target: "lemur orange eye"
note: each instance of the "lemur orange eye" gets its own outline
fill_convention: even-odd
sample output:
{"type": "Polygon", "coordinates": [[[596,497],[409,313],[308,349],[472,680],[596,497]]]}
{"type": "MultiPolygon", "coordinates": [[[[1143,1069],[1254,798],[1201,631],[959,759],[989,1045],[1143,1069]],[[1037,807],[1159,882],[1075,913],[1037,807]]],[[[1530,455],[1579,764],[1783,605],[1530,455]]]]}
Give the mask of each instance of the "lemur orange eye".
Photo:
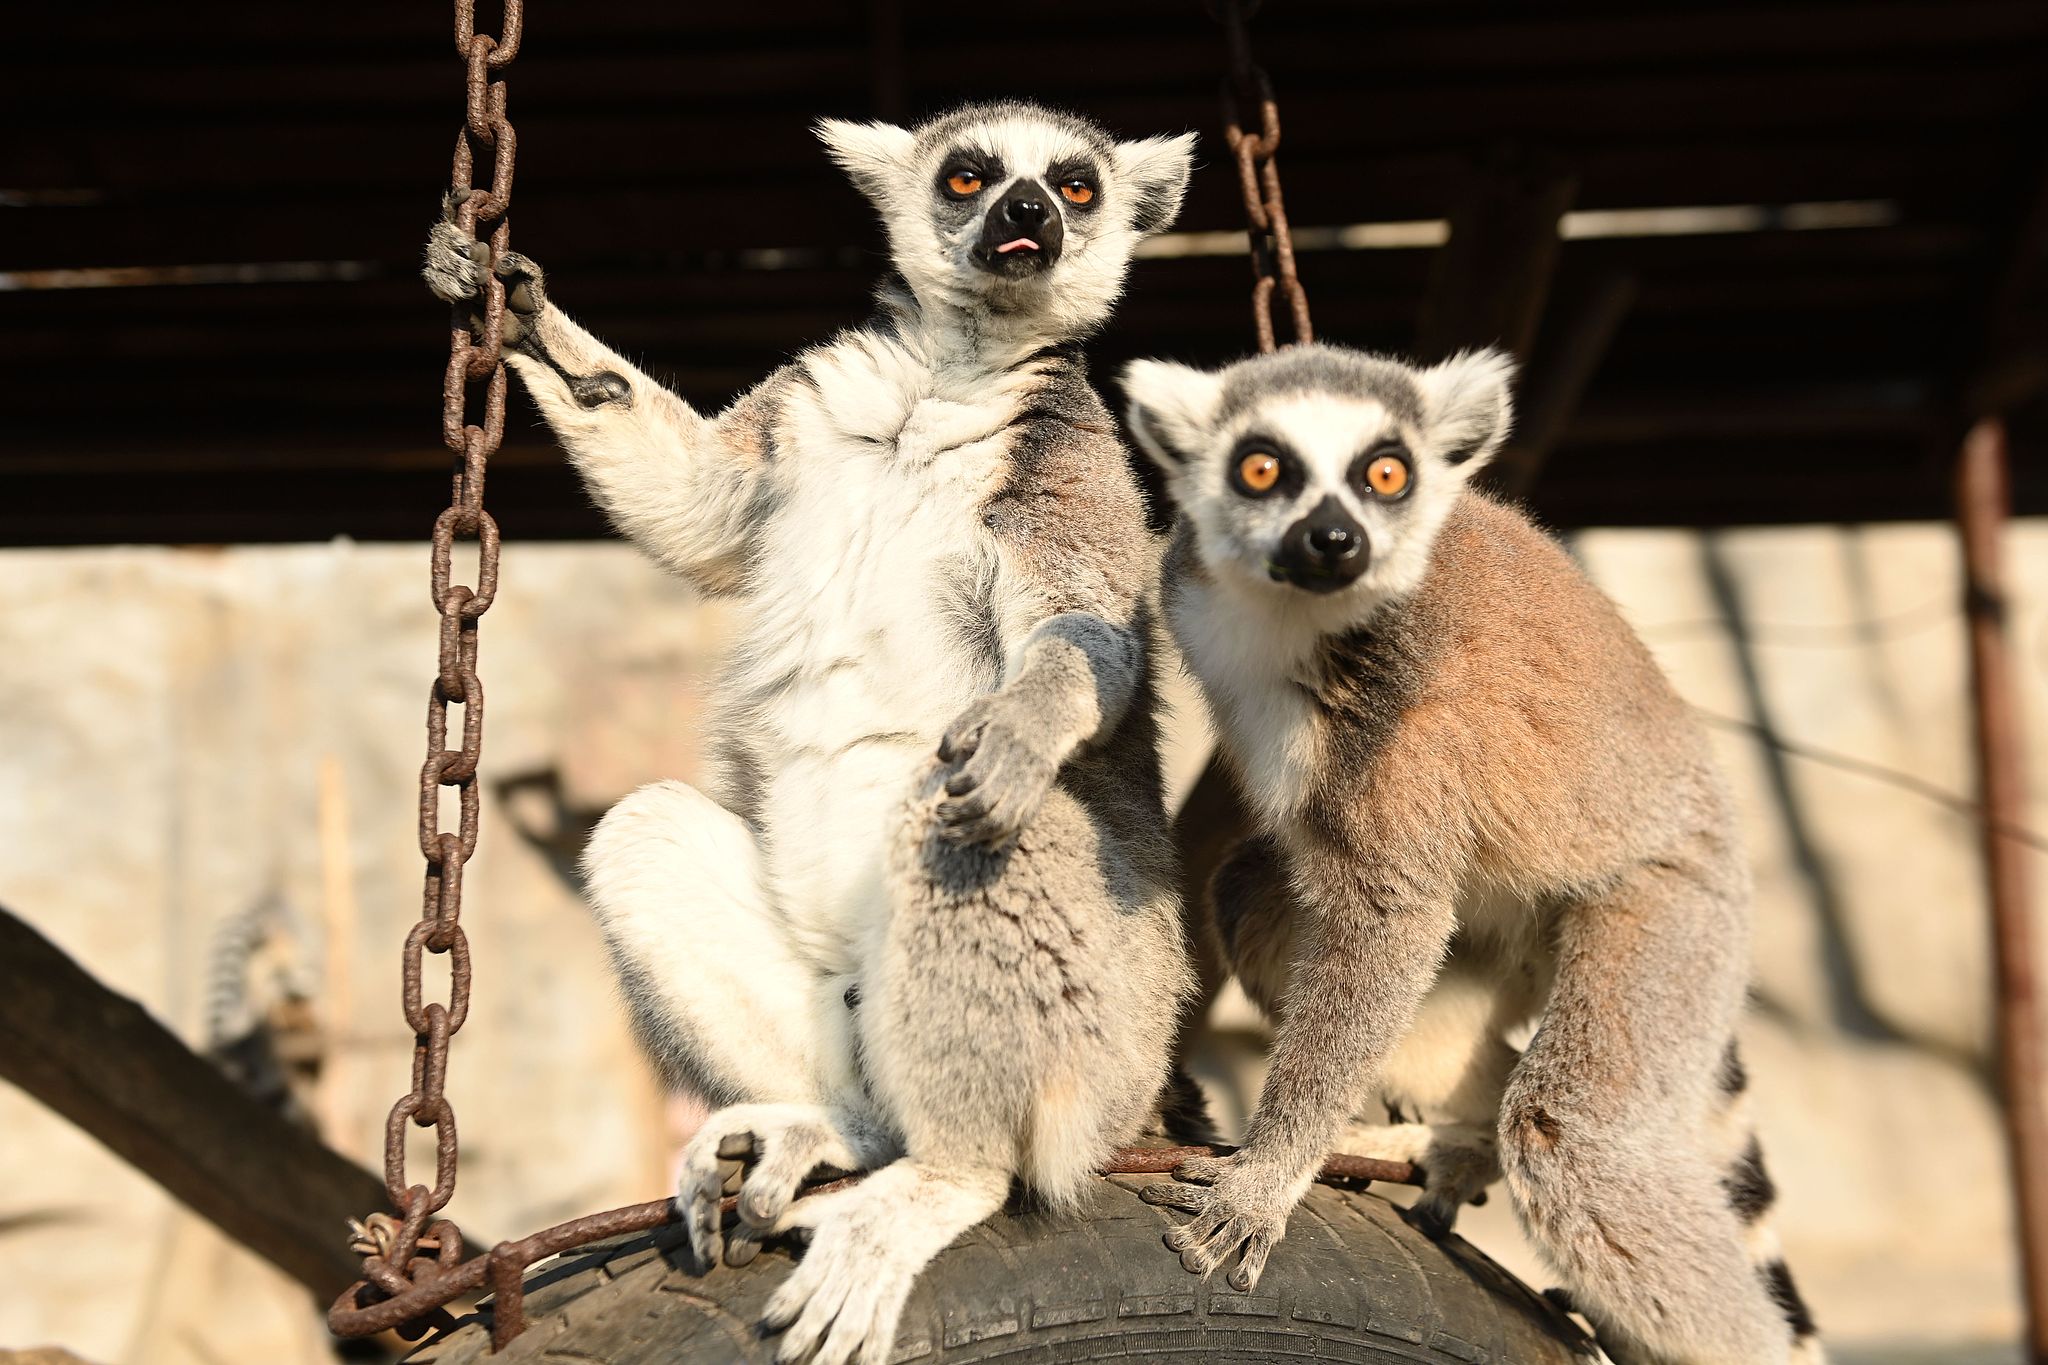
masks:
{"type": "Polygon", "coordinates": [[[1077,205],[1085,205],[1092,201],[1096,193],[1094,187],[1084,180],[1076,178],[1063,182],[1059,187],[1062,194],[1069,202],[1077,205]]]}
{"type": "Polygon", "coordinates": [[[1366,480],[1375,493],[1384,498],[1396,497],[1406,490],[1410,481],[1409,467],[1405,461],[1393,456],[1381,456],[1372,460],[1366,471],[1366,480]]]}
{"type": "Polygon", "coordinates": [[[951,172],[947,179],[947,186],[954,194],[964,197],[977,193],[983,186],[983,181],[980,175],[974,171],[962,169],[951,172]]]}
{"type": "Polygon", "coordinates": [[[1237,469],[1238,480],[1244,488],[1253,493],[1262,494],[1274,488],[1279,481],[1281,469],[1279,460],[1272,454],[1260,450],[1244,454],[1237,469]]]}

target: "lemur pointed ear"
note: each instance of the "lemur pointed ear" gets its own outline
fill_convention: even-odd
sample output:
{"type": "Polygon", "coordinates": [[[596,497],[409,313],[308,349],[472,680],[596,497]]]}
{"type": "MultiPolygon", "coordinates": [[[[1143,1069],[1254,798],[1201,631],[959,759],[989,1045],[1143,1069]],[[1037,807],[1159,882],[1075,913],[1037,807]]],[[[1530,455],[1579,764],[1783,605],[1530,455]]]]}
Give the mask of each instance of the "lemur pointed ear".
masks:
{"type": "Polygon", "coordinates": [[[1132,228],[1143,236],[1166,229],[1176,217],[1191,174],[1192,157],[1197,141],[1195,133],[1187,133],[1174,136],[1158,136],[1117,144],[1113,155],[1121,177],[1129,186],[1133,201],[1132,228]]]}
{"type": "Polygon", "coordinates": [[[1509,354],[1490,348],[1478,351],[1461,352],[1441,364],[1422,371],[1416,378],[1428,412],[1428,430],[1431,443],[1462,473],[1470,475],[1489,460],[1500,449],[1511,429],[1513,416],[1511,389],[1516,364],[1509,354]]]}
{"type": "Polygon", "coordinates": [[[814,130],[833,158],[848,174],[858,188],[871,200],[878,200],[907,168],[915,145],[915,136],[907,129],[883,122],[860,123],[847,120],[824,118],[815,123],[814,130]]]}
{"type": "Polygon", "coordinates": [[[1160,466],[1173,470],[1184,465],[1204,444],[1220,407],[1222,384],[1220,375],[1169,362],[1139,359],[1126,367],[1121,381],[1128,402],[1127,415],[1131,430],[1140,447],[1160,466]]]}

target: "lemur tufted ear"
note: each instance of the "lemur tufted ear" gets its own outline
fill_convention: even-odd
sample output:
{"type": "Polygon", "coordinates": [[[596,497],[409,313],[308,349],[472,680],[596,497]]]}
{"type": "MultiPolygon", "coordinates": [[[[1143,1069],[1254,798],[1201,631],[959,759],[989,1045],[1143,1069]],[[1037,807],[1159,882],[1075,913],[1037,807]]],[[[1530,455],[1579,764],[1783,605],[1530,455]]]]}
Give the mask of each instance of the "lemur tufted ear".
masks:
{"type": "Polygon", "coordinates": [[[828,118],[819,120],[813,129],[833,157],[867,198],[879,202],[908,171],[916,137],[907,129],[880,121],[864,123],[828,118]]]}
{"type": "Polygon", "coordinates": [[[1116,168],[1132,199],[1131,223],[1134,231],[1148,236],[1169,226],[1177,215],[1191,174],[1192,158],[1197,140],[1193,132],[1174,136],[1158,136],[1117,144],[1113,152],[1116,168]]]}
{"type": "Polygon", "coordinates": [[[1427,427],[1430,444],[1464,475],[1471,475],[1499,450],[1511,429],[1513,414],[1511,387],[1516,365],[1511,356],[1499,350],[1490,348],[1474,352],[1461,352],[1445,362],[1420,372],[1416,379],[1427,409],[1427,427]]]}
{"type": "Polygon", "coordinates": [[[1129,364],[1122,377],[1130,426],[1138,443],[1153,460],[1169,470],[1181,468],[1206,443],[1220,407],[1222,384],[1221,375],[1170,362],[1142,359],[1129,364]]]}

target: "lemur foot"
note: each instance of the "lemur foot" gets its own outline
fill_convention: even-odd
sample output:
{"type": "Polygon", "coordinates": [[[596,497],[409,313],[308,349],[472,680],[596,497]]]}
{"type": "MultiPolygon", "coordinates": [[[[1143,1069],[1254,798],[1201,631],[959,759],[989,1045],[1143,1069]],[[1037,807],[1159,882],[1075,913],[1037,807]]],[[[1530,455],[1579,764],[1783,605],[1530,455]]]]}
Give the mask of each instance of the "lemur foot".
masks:
{"type": "Polygon", "coordinates": [[[1425,1234],[1438,1238],[1451,1232],[1462,1206],[1484,1204],[1488,1186],[1502,1178],[1495,1134],[1490,1128],[1469,1124],[1406,1123],[1380,1126],[1355,1126],[1345,1134],[1339,1149],[1348,1154],[1415,1163],[1424,1177],[1423,1193],[1411,1210],[1425,1234]]]}
{"type": "Polygon", "coordinates": [[[783,1364],[837,1365],[856,1360],[862,1365],[884,1365],[890,1357],[901,1315],[924,1259],[897,1255],[896,1232],[905,1214],[902,1209],[880,1207],[858,1187],[802,1200],[793,1215],[812,1235],[797,1267],[772,1297],[761,1322],[764,1329],[784,1332],[774,1359],[783,1364]]]}
{"type": "Polygon", "coordinates": [[[1143,1201],[1192,1213],[1196,1217],[1165,1235],[1166,1246],[1179,1253],[1183,1268],[1204,1278],[1242,1247],[1240,1263],[1226,1278],[1231,1287],[1245,1293],[1256,1287],[1272,1249],[1285,1235],[1287,1219],[1300,1195],[1280,1174],[1248,1164],[1241,1154],[1224,1157],[1197,1157],[1182,1163],[1174,1172],[1177,1180],[1191,1183],[1157,1183],[1141,1190],[1143,1201]]]}
{"type": "Polygon", "coordinates": [[[1051,789],[1058,770],[1057,758],[1049,751],[1044,730],[1015,698],[999,691],[976,698],[948,728],[937,752],[941,764],[959,764],[943,785],[946,795],[937,808],[940,833],[954,842],[996,845],[1015,837],[1030,822],[1051,789]]]}
{"type": "Polygon", "coordinates": [[[763,1240],[785,1230],[784,1219],[805,1179],[822,1166],[842,1173],[860,1167],[860,1156],[824,1107],[796,1104],[734,1105],[711,1115],[686,1148],[675,1201],[700,1267],[708,1271],[722,1257],[731,1266],[745,1265],[757,1256],[763,1240]],[[739,1221],[728,1237],[722,1225],[721,1200],[737,1182],[739,1221]]]}
{"type": "Polygon", "coordinates": [[[450,304],[463,303],[478,297],[482,291],[484,272],[489,268],[491,252],[488,242],[473,238],[445,217],[430,230],[422,272],[423,278],[435,296],[450,304]]]}
{"type": "Polygon", "coordinates": [[[847,1365],[885,1365],[891,1356],[900,1319],[918,1274],[943,1247],[1000,1207],[1010,1184],[1007,1174],[994,1170],[967,1172],[931,1168],[903,1160],[878,1170],[857,1186],[799,1200],[783,1219],[790,1229],[810,1228],[810,1241],[796,1267],[771,1298],[761,1321],[765,1330],[785,1332],[775,1357],[783,1365],[847,1365]]]}

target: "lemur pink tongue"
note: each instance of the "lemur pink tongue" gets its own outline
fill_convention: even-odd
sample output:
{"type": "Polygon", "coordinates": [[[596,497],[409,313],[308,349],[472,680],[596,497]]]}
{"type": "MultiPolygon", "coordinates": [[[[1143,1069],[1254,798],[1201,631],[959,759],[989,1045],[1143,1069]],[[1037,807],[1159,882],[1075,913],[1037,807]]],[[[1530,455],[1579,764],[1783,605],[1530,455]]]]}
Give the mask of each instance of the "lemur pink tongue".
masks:
{"type": "Polygon", "coordinates": [[[1027,238],[1018,238],[997,247],[998,254],[1005,254],[1019,250],[1026,250],[1035,251],[1040,248],[1034,240],[1027,238]]]}

